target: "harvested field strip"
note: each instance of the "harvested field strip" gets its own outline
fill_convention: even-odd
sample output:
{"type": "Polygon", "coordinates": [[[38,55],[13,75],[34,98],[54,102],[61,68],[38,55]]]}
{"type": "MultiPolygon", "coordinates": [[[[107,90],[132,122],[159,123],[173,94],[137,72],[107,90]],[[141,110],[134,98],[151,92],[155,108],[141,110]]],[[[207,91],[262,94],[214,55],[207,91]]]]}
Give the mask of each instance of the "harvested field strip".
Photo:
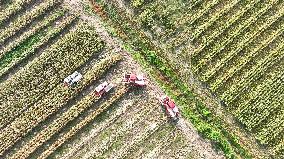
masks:
{"type": "Polygon", "coordinates": [[[157,158],[161,156],[164,151],[163,150],[167,147],[171,145],[174,141],[173,134],[173,132],[171,132],[165,136],[163,141],[161,141],[155,145],[156,146],[146,152],[142,155],[142,158],[157,158]]]}
{"type": "Polygon", "coordinates": [[[48,1],[42,3],[31,10],[24,15],[20,17],[19,17],[12,23],[5,29],[1,29],[0,32],[0,44],[4,44],[2,43],[9,37],[14,35],[18,31],[22,28],[24,27],[31,22],[37,17],[44,14],[47,10],[60,3],[57,1],[52,0],[48,0],[48,1]]]}
{"type": "MultiPolygon", "coordinates": [[[[95,118],[95,125],[91,132],[87,133],[89,134],[77,143],[76,141],[75,143],[70,146],[67,147],[69,148],[65,151],[63,156],[60,157],[66,159],[68,158],[75,157],[76,157],[76,153],[77,154],[80,152],[85,153],[84,148],[83,146],[86,145],[92,140],[102,131],[110,126],[116,121],[123,117],[127,116],[127,113],[133,112],[137,110],[142,110],[142,107],[137,108],[139,109],[134,109],[134,105],[138,104],[136,103],[138,102],[129,102],[131,103],[124,104],[124,105],[117,108],[109,114],[107,113],[108,114],[106,119],[105,120],[101,120],[97,121],[95,118]]],[[[105,116],[105,112],[98,116],[98,117],[102,115],[105,116]]]]}
{"type": "Polygon", "coordinates": [[[89,158],[95,158],[103,155],[106,151],[110,151],[111,146],[115,146],[113,145],[117,142],[121,142],[118,140],[124,136],[123,134],[128,131],[132,131],[138,128],[136,126],[137,124],[140,129],[140,124],[144,125],[145,130],[146,131],[141,131],[143,132],[138,134],[137,133],[138,137],[142,137],[142,138],[149,135],[157,130],[158,130],[159,127],[165,123],[165,121],[164,120],[150,119],[149,125],[145,126],[145,120],[140,120],[139,123],[135,123],[135,126],[130,128],[130,130],[128,127],[128,130],[123,129],[124,131],[121,131],[121,130],[113,135],[110,136],[107,140],[103,140],[102,146],[100,146],[99,145],[98,150],[94,150],[95,152],[94,154],[93,151],[91,155],[87,155],[83,157],[84,159],[89,158]]]}
{"type": "Polygon", "coordinates": [[[63,85],[59,85],[52,91],[47,94],[43,101],[40,101],[31,107],[12,123],[6,127],[1,135],[1,143],[5,142],[6,147],[1,147],[2,149],[6,148],[14,143],[18,140],[35,126],[39,123],[46,119],[49,115],[55,112],[66,103],[75,96],[85,87],[98,78],[109,68],[122,58],[120,57],[122,56],[116,55],[103,60],[92,68],[90,71],[86,73],[81,83],[77,85],[76,89],[66,89],[63,85]]]}
{"type": "MultiPolygon", "coordinates": [[[[185,158],[185,155],[188,155],[183,153],[178,153],[178,150],[181,150],[186,148],[187,142],[184,138],[182,133],[181,132],[177,130],[177,132],[175,132],[175,135],[173,134],[170,135],[168,141],[165,142],[163,146],[162,144],[159,148],[157,146],[154,151],[150,152],[145,158],[151,159],[152,158],[174,158],[178,155],[179,158],[185,158]]],[[[189,153],[191,153],[190,151],[189,153]]]]}
{"type": "MultiPolygon", "coordinates": [[[[275,21],[280,17],[276,16],[269,20],[265,19],[265,14],[267,13],[269,14],[270,9],[274,5],[266,5],[265,7],[260,9],[261,10],[257,10],[259,8],[253,8],[257,11],[251,10],[254,12],[250,14],[245,14],[250,17],[241,19],[242,20],[246,20],[242,23],[241,21],[236,27],[237,28],[233,28],[233,30],[229,30],[228,35],[224,41],[222,37],[220,38],[219,38],[221,43],[217,43],[213,46],[213,50],[209,50],[212,49],[210,46],[207,51],[206,49],[205,52],[205,58],[200,58],[194,71],[195,73],[199,73],[200,71],[205,72],[206,72],[206,67],[207,67],[211,66],[205,64],[209,62],[214,62],[214,58],[216,57],[223,52],[227,53],[228,52],[229,52],[231,48],[233,51],[239,51],[245,46],[249,44],[249,42],[245,43],[246,41],[244,40],[250,41],[254,39],[251,37],[254,37],[259,34],[263,31],[275,21]],[[247,33],[245,32],[250,31],[248,28],[254,25],[260,25],[258,29],[252,31],[252,32],[247,33]],[[262,21],[261,19],[263,19],[263,23],[257,24],[262,21]],[[238,46],[234,46],[235,43],[238,46]]],[[[207,80],[209,77],[205,76],[208,78],[203,78],[207,80]]],[[[219,36],[223,36],[225,35],[221,35],[219,36]]],[[[222,63],[218,63],[219,65],[222,63]]],[[[194,59],[197,60],[199,59],[194,59]]]]}
{"type": "Polygon", "coordinates": [[[93,142],[93,146],[91,147],[92,151],[91,152],[86,154],[82,157],[80,158],[85,158],[96,157],[100,156],[111,147],[114,142],[118,140],[119,137],[124,135],[126,132],[131,131],[136,127],[136,125],[143,122],[143,118],[149,114],[152,114],[154,111],[154,109],[146,109],[150,107],[148,106],[147,108],[141,111],[129,120],[129,118],[127,121],[123,120],[116,121],[112,126],[103,131],[100,135],[96,137],[97,141],[93,142]]]}
{"type": "MultiPolygon", "coordinates": [[[[146,116],[144,117],[146,118],[145,123],[139,124],[136,125],[136,129],[135,127],[134,130],[127,132],[126,132],[124,136],[118,137],[118,139],[116,142],[112,143],[108,150],[104,152],[103,156],[101,157],[106,158],[124,158],[125,155],[128,154],[132,146],[138,145],[143,142],[155,132],[158,130],[156,129],[155,128],[154,132],[152,128],[148,129],[145,130],[145,124],[150,124],[151,127],[151,123],[149,121],[147,121],[153,117],[158,119],[156,120],[163,119],[163,115],[159,112],[161,111],[153,111],[156,113],[160,113],[158,114],[146,116]]],[[[148,102],[155,105],[159,105],[160,104],[154,101],[150,101],[148,102]]]]}
{"type": "Polygon", "coordinates": [[[102,104],[99,109],[93,112],[88,116],[85,118],[78,124],[71,129],[71,131],[70,131],[65,134],[58,140],[50,146],[48,150],[44,151],[39,158],[39,159],[46,158],[59,147],[67,140],[71,138],[73,136],[81,129],[89,123],[96,117],[101,113],[104,111],[115,102],[121,98],[128,90],[127,88],[123,88],[121,89],[120,89],[108,100],[102,104]]]}
{"type": "Polygon", "coordinates": [[[266,71],[275,64],[282,60],[283,60],[284,54],[282,54],[284,45],[279,45],[277,48],[270,53],[263,59],[257,62],[257,63],[250,71],[245,73],[242,79],[236,83],[230,86],[230,88],[224,92],[221,96],[221,97],[227,104],[231,103],[234,99],[235,98],[237,98],[244,89],[246,87],[262,75],[263,75],[265,71],[266,71]]]}
{"type": "Polygon", "coordinates": [[[57,85],[59,81],[72,72],[78,67],[87,61],[90,57],[99,53],[103,47],[103,43],[99,40],[94,32],[88,31],[84,32],[78,31],[70,34],[53,45],[50,49],[46,51],[38,58],[33,61],[26,67],[4,83],[1,83],[1,87],[3,88],[0,93],[0,96],[3,103],[1,106],[1,110],[6,110],[1,113],[0,123],[1,127],[7,123],[8,119],[13,117],[19,112],[32,104],[48,92],[57,85]],[[84,40],[89,39],[89,44],[86,44],[84,40]],[[74,51],[71,52],[67,49],[72,49],[73,47],[74,51]],[[29,83],[29,87],[24,83],[29,83]],[[94,36],[91,38],[88,36],[94,36]],[[76,51],[77,48],[80,51],[76,51]]]}
{"type": "Polygon", "coordinates": [[[210,78],[214,78],[215,80],[213,84],[213,80],[207,82],[211,86],[211,90],[215,92],[221,87],[226,84],[226,81],[233,77],[238,71],[242,70],[242,68],[246,66],[246,64],[250,62],[251,61],[256,60],[256,57],[262,52],[264,48],[268,47],[274,43],[278,37],[278,39],[279,39],[284,30],[284,23],[279,27],[281,28],[276,30],[276,29],[272,31],[273,33],[268,36],[265,36],[268,38],[264,40],[261,40],[259,45],[251,50],[246,50],[242,53],[247,53],[241,57],[233,57],[238,61],[233,61],[233,58],[232,60],[227,62],[226,67],[222,66],[223,68],[219,70],[216,67],[215,75],[210,75],[209,79],[210,78]],[[229,67],[230,64],[234,64],[233,65],[229,67]]]}
{"type": "MultiPolygon", "coordinates": [[[[126,110],[124,110],[123,116],[114,117],[116,118],[113,120],[109,120],[111,121],[106,123],[101,123],[98,128],[99,129],[96,129],[94,133],[91,134],[91,138],[85,141],[84,144],[87,145],[93,145],[91,144],[96,142],[93,140],[97,140],[97,136],[100,136],[103,131],[104,134],[106,129],[107,130],[111,128],[111,127],[115,127],[115,125],[119,125],[123,123],[126,119],[130,119],[134,117],[135,115],[142,116],[138,114],[140,114],[143,112],[144,106],[143,108],[143,103],[137,101],[133,104],[131,104],[130,108],[126,110]]],[[[82,155],[86,154],[89,150],[90,149],[86,146],[76,150],[72,148],[72,150],[71,152],[75,155],[68,155],[69,157],[65,156],[67,157],[64,156],[64,158],[68,158],[72,156],[72,158],[78,158],[82,157],[82,155]],[[76,151],[78,152],[75,152],[76,151]]],[[[116,128],[113,128],[113,130],[116,130],[116,128]]],[[[121,108],[117,108],[115,109],[119,109],[121,108]]],[[[119,104],[121,104],[120,102],[119,104]]]]}
{"type": "Polygon", "coordinates": [[[76,17],[72,16],[67,16],[57,25],[48,27],[46,31],[41,31],[35,34],[28,39],[24,43],[14,50],[4,55],[0,60],[0,77],[19,62],[26,58],[28,56],[30,56],[34,54],[38,48],[47,43],[53,38],[58,35],[72,23],[76,20],[76,17]]]}
{"type": "Polygon", "coordinates": [[[4,21],[14,14],[20,10],[25,6],[23,5],[28,5],[29,3],[33,1],[34,0],[18,0],[20,1],[16,1],[10,4],[2,10],[1,8],[0,15],[0,26],[2,25],[4,21]]]}
{"type": "Polygon", "coordinates": [[[230,64],[228,64],[233,58],[238,57],[239,53],[245,49],[247,47],[251,47],[248,45],[252,45],[255,40],[257,41],[261,36],[265,35],[269,38],[270,37],[266,35],[271,35],[272,39],[282,34],[283,30],[283,19],[281,22],[281,17],[282,17],[284,13],[282,12],[278,12],[281,13],[274,16],[276,17],[269,20],[267,20],[264,24],[260,26],[255,25],[258,29],[248,32],[244,32],[242,36],[242,37],[237,38],[237,40],[234,44],[229,47],[231,48],[226,48],[223,53],[224,55],[220,55],[219,53],[218,58],[222,59],[216,62],[215,63],[211,61],[213,67],[212,68],[204,69],[205,75],[203,75],[202,79],[206,82],[215,76],[218,71],[228,65],[230,64]],[[272,26],[271,30],[267,30],[265,29],[270,29],[269,26],[272,26]],[[268,33],[265,31],[272,31],[272,33],[268,33]]]}
{"type": "MultiPolygon", "coordinates": [[[[98,97],[94,97],[93,93],[90,93],[75,105],[74,105],[55,120],[51,123],[42,131],[38,134],[28,143],[13,155],[11,158],[17,159],[18,158],[24,158],[28,157],[30,153],[31,153],[38,147],[48,140],[53,135],[62,129],[65,125],[66,124],[77,117],[84,111],[98,101],[99,99],[98,97]]],[[[115,96],[120,96],[121,92],[125,92],[125,88],[122,88],[117,91],[120,92],[114,95],[115,96]]],[[[56,146],[59,144],[55,144],[56,146]]]]}
{"type": "MultiPolygon", "coordinates": [[[[198,56],[200,56],[204,49],[208,48],[209,45],[214,44],[211,42],[214,42],[218,40],[220,36],[224,34],[225,31],[229,31],[229,36],[226,40],[231,40],[231,36],[235,36],[239,32],[243,30],[252,23],[257,20],[257,18],[260,12],[266,11],[267,8],[258,10],[260,8],[256,8],[255,5],[261,5],[260,0],[258,1],[252,1],[248,4],[244,3],[245,7],[237,8],[236,7],[237,11],[233,9],[231,14],[227,14],[228,17],[221,21],[216,21],[216,22],[213,26],[212,24],[213,29],[209,27],[203,34],[202,38],[193,41],[193,45],[197,47],[191,54],[192,58],[191,56],[192,61],[195,61],[201,58],[198,56]],[[232,27],[238,27],[234,29],[237,29],[232,31],[232,27]],[[244,16],[249,16],[249,18],[244,18],[244,16]],[[244,22],[238,22],[241,21],[244,20],[244,22]],[[236,24],[237,26],[234,25],[236,24]]],[[[227,43],[226,41],[225,44],[227,43]]]]}
{"type": "Polygon", "coordinates": [[[147,139],[142,143],[136,145],[131,147],[130,150],[121,158],[138,158],[142,156],[142,154],[145,154],[150,151],[156,147],[160,147],[159,146],[164,144],[165,141],[169,141],[167,140],[174,129],[173,128],[171,125],[162,125],[157,132],[153,134],[147,139]]]}
{"type": "Polygon", "coordinates": [[[52,23],[57,19],[60,17],[62,17],[66,10],[58,9],[60,10],[57,10],[49,16],[47,17],[49,18],[45,19],[37,24],[30,30],[29,30],[22,35],[14,41],[8,44],[7,46],[0,50],[0,58],[1,58],[7,53],[11,51],[13,51],[20,45],[29,38],[35,34],[42,29],[46,28],[48,26],[52,23]]]}

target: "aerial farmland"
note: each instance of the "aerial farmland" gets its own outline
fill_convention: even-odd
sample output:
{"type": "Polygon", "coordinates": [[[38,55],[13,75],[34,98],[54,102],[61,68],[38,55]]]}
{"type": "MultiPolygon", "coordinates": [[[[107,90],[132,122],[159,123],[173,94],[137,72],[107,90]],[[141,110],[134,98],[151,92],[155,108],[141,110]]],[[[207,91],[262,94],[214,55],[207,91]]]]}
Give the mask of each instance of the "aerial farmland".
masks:
{"type": "Polygon", "coordinates": [[[0,0],[0,159],[32,159],[36,158],[75,159],[103,158],[108,159],[128,158],[169,159],[184,158],[201,159],[284,158],[284,2],[276,0],[194,0],[190,1],[180,0],[0,0]]]}

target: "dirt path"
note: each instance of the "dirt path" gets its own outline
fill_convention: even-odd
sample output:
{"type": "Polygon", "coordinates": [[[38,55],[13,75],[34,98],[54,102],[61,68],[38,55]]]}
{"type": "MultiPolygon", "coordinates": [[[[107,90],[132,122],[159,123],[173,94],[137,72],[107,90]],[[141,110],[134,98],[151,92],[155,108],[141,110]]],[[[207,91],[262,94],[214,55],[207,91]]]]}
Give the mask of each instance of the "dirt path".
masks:
{"type": "MultiPolygon", "coordinates": [[[[96,27],[97,32],[103,41],[104,40],[106,43],[107,47],[112,48],[114,48],[116,51],[121,53],[125,58],[125,59],[129,65],[131,67],[138,72],[143,72],[141,67],[132,57],[129,53],[120,47],[121,45],[122,47],[122,42],[119,40],[110,36],[103,24],[102,20],[99,17],[95,16],[89,16],[83,13],[82,4],[77,0],[66,0],[66,3],[69,5],[72,10],[73,7],[73,10],[81,15],[81,19],[87,21],[91,24],[96,27]]],[[[197,131],[196,130],[191,123],[182,118],[178,122],[177,126],[183,133],[186,137],[188,141],[188,145],[192,148],[192,150],[198,153],[198,154],[197,158],[216,159],[220,158],[224,158],[224,156],[220,154],[219,154],[214,150],[209,142],[201,138],[197,131]]],[[[166,94],[153,82],[149,81],[149,83],[148,87],[155,96],[159,97],[159,95],[166,94]]],[[[146,72],[145,75],[147,76],[146,72]]]]}

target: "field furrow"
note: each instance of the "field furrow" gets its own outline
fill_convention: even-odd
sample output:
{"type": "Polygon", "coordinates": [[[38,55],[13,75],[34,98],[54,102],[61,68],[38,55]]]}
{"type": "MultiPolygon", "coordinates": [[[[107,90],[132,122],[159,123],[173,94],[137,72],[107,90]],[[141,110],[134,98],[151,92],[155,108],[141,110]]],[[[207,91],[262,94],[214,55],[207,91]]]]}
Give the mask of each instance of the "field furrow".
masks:
{"type": "Polygon", "coordinates": [[[242,79],[235,84],[230,86],[230,88],[224,92],[221,96],[222,99],[228,104],[230,104],[234,99],[235,98],[239,97],[237,96],[242,92],[243,94],[243,90],[256,79],[260,77],[260,76],[264,74],[264,72],[275,64],[282,60],[283,60],[284,55],[283,52],[282,54],[284,45],[279,45],[279,46],[263,59],[257,62],[257,63],[250,71],[245,73],[242,79]]]}
{"type": "Polygon", "coordinates": [[[17,50],[9,52],[3,56],[0,60],[0,76],[7,73],[7,72],[21,61],[32,55],[42,46],[46,44],[53,38],[60,35],[63,31],[65,29],[78,18],[71,16],[65,16],[63,20],[56,25],[52,27],[47,28],[47,31],[43,31],[33,35],[31,38],[24,42],[25,44],[19,47],[17,50]]]}
{"type": "Polygon", "coordinates": [[[213,46],[213,51],[209,52],[206,52],[206,56],[199,61],[195,68],[195,73],[199,73],[201,71],[206,73],[206,75],[203,75],[203,79],[206,81],[210,79],[210,75],[214,73],[214,68],[218,68],[222,66],[223,62],[229,60],[234,55],[243,49],[243,47],[248,46],[249,42],[253,40],[253,36],[254,37],[261,33],[261,32],[265,28],[270,25],[280,17],[275,16],[275,19],[268,21],[265,18],[259,25],[256,29],[252,31],[248,34],[245,32],[249,31],[250,26],[255,25],[259,22],[261,17],[270,10],[273,5],[271,5],[275,3],[278,1],[273,1],[275,2],[271,4],[267,4],[262,8],[256,7],[251,10],[248,10],[244,16],[248,16],[250,17],[246,18],[241,17],[240,20],[244,20],[243,22],[235,23],[237,26],[232,25],[233,29],[228,30],[229,34],[229,35],[225,37],[225,40],[221,39],[221,44],[217,43],[216,45],[217,47],[213,46]],[[220,53],[226,53],[226,58],[221,58],[223,57],[218,54],[222,54],[220,53]],[[222,60],[217,63],[211,63],[215,60],[220,59],[222,60]],[[209,70],[211,65],[214,67],[209,70]],[[252,12],[251,14],[249,13],[252,12]],[[206,64],[209,63],[211,64],[206,64]]]}
{"type": "MultiPolygon", "coordinates": [[[[238,8],[237,6],[235,10],[233,7],[233,9],[229,11],[227,15],[222,20],[218,21],[215,22],[217,23],[211,26],[214,28],[208,28],[202,35],[200,39],[196,39],[196,40],[192,42],[194,46],[198,47],[197,48],[193,50],[192,57],[190,58],[194,61],[195,61],[202,58],[198,57],[204,52],[204,49],[208,48],[208,46],[219,39],[222,39],[219,37],[225,33],[223,32],[229,31],[229,37],[225,38],[227,39],[231,39],[231,37],[236,35],[240,31],[244,29],[245,28],[253,22],[257,20],[254,16],[250,18],[251,13],[252,14],[257,17],[258,13],[257,11],[255,13],[255,9],[258,10],[259,9],[254,6],[258,5],[262,5],[261,4],[260,0],[256,0],[258,1],[253,1],[249,3],[245,3],[240,5],[246,5],[243,7],[238,8]],[[249,16],[249,18],[244,18],[245,16],[249,16]],[[244,20],[244,22],[241,21],[244,20]],[[233,28],[236,27],[235,29],[233,28]]],[[[227,43],[226,40],[222,45],[227,43]]],[[[216,51],[220,50],[216,48],[216,51]]],[[[219,44],[218,47],[220,47],[219,44]]]]}
{"type": "Polygon", "coordinates": [[[189,42],[193,41],[196,39],[200,38],[200,37],[203,33],[206,30],[222,17],[225,14],[232,9],[237,5],[238,5],[240,1],[236,0],[234,1],[229,1],[224,4],[224,2],[220,2],[213,8],[203,15],[204,17],[199,18],[198,20],[191,24],[190,29],[191,27],[190,32],[192,32],[188,35],[184,35],[181,37],[178,38],[183,39],[182,41],[180,40],[178,40],[178,42],[174,44],[174,48],[178,50],[182,48],[183,46],[187,46],[189,42]],[[208,18],[210,17],[209,21],[205,19],[208,18]],[[221,11],[218,11],[218,8],[223,8],[219,10],[221,11]],[[213,14],[215,13],[216,15],[213,14]]]}
{"type": "Polygon", "coordinates": [[[209,3],[204,2],[203,5],[206,5],[198,11],[198,13],[192,11],[189,13],[193,15],[189,16],[191,15],[187,15],[185,19],[179,20],[176,21],[177,25],[179,26],[183,26],[183,27],[182,31],[178,31],[182,33],[180,33],[176,36],[175,36],[168,41],[167,42],[168,46],[171,47],[175,48],[181,45],[187,41],[188,41],[188,37],[191,37],[192,31],[192,26],[194,30],[194,28],[193,24],[204,15],[208,13],[212,8],[220,2],[219,0],[215,0],[212,2],[207,2],[209,3]],[[190,20],[188,19],[189,17],[190,19],[190,20]],[[179,24],[180,23],[182,24],[179,24]]]}
{"type": "MultiPolygon", "coordinates": [[[[242,38],[238,38],[238,41],[236,42],[237,46],[232,45],[231,48],[232,48],[230,52],[226,51],[227,49],[226,47],[225,51],[226,53],[225,57],[222,57],[222,55],[218,55],[221,60],[219,61],[210,69],[205,70],[204,72],[206,72],[205,75],[203,75],[202,79],[207,82],[207,81],[216,76],[215,75],[220,71],[220,69],[228,65],[229,61],[238,56],[241,51],[243,51],[244,48],[247,47],[252,44],[254,40],[257,40],[258,36],[259,36],[268,28],[272,25],[273,25],[275,21],[280,20],[283,15],[284,15],[284,9],[282,10],[280,10],[273,18],[266,20],[264,24],[260,26],[255,26],[259,29],[253,30],[249,30],[249,32],[244,32],[242,38]]],[[[280,35],[283,31],[283,23],[281,24],[282,21],[280,21],[281,26],[275,28],[278,30],[271,34],[271,39],[280,35]]]]}
{"type": "Polygon", "coordinates": [[[19,47],[22,43],[35,34],[40,30],[46,28],[48,26],[57,19],[62,16],[63,16],[66,11],[67,10],[60,9],[58,10],[57,10],[45,19],[34,26],[32,29],[25,32],[18,38],[14,41],[10,43],[6,46],[1,49],[0,52],[0,58],[1,58],[7,53],[13,50],[13,51],[16,50],[16,47],[19,47]]]}
{"type": "Polygon", "coordinates": [[[1,29],[0,32],[0,44],[3,44],[5,40],[11,36],[12,36],[22,28],[29,24],[30,23],[37,17],[44,14],[47,10],[60,3],[58,2],[60,1],[51,0],[49,0],[40,4],[24,15],[15,19],[16,20],[11,23],[10,22],[9,26],[4,29],[1,29]]]}
{"type": "Polygon", "coordinates": [[[12,3],[3,9],[3,11],[1,8],[0,15],[0,26],[2,25],[4,21],[5,21],[9,18],[14,14],[24,8],[24,5],[30,5],[28,4],[34,0],[18,0],[20,1],[16,1],[12,3]]]}
{"type": "MultiPolygon", "coordinates": [[[[281,38],[279,37],[282,33],[283,35],[284,27],[284,23],[280,26],[278,30],[275,29],[269,36],[265,36],[269,38],[259,42],[262,44],[260,44],[255,48],[252,49],[254,50],[250,50],[246,51],[249,52],[243,57],[237,59],[241,59],[237,62],[232,62],[235,64],[231,67],[232,68],[228,67],[229,64],[227,63],[227,68],[225,72],[221,76],[213,75],[215,80],[213,84],[210,83],[212,82],[208,82],[209,85],[211,85],[211,88],[215,93],[218,88],[222,87],[222,85],[226,84],[226,81],[231,78],[240,70],[242,70],[242,68],[246,66],[246,64],[253,60],[258,54],[260,52],[265,48],[269,46],[270,44],[274,42],[276,38],[281,38]]],[[[217,72],[215,73],[220,74],[219,72],[217,73],[217,72]]],[[[212,78],[212,75],[211,77],[208,78],[212,78]]]]}

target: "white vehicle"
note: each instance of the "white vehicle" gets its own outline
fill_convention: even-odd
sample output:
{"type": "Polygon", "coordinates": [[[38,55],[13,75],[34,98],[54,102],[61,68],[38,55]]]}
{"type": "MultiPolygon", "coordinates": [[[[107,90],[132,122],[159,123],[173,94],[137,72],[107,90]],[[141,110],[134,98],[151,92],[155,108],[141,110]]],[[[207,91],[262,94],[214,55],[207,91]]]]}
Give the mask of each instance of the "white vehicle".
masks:
{"type": "Polygon", "coordinates": [[[75,71],[75,72],[64,79],[64,85],[67,86],[73,86],[73,85],[78,83],[82,78],[82,76],[79,72],[75,71]]]}

